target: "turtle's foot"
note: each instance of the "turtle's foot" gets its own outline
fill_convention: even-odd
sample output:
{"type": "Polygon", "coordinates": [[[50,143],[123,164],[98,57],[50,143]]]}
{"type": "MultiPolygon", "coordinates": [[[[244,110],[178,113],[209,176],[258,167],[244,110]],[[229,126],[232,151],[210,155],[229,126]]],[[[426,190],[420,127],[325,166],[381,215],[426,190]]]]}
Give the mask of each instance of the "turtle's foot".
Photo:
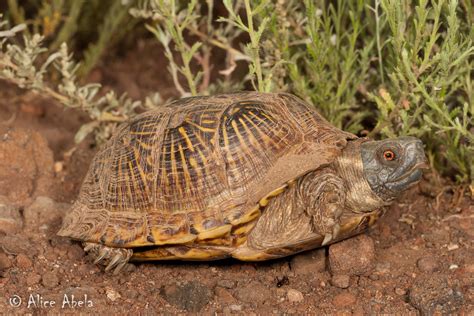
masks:
{"type": "Polygon", "coordinates": [[[332,229],[324,234],[324,238],[321,245],[324,246],[325,246],[335,241],[338,236],[340,231],[340,227],[339,223],[335,223],[332,227],[332,229]]]}
{"type": "Polygon", "coordinates": [[[93,243],[85,242],[83,245],[85,251],[91,254],[94,259],[94,264],[100,264],[106,267],[105,270],[106,271],[114,270],[113,274],[118,274],[127,263],[132,256],[133,252],[131,249],[119,248],[108,247],[103,245],[93,243]]]}
{"type": "Polygon", "coordinates": [[[339,204],[339,196],[335,193],[330,192],[325,194],[327,199],[325,205],[320,205],[320,211],[322,212],[313,217],[313,224],[316,229],[316,231],[324,237],[321,245],[324,246],[328,245],[336,241],[341,229],[340,223],[340,219],[342,215],[343,211],[343,207],[339,204]]]}

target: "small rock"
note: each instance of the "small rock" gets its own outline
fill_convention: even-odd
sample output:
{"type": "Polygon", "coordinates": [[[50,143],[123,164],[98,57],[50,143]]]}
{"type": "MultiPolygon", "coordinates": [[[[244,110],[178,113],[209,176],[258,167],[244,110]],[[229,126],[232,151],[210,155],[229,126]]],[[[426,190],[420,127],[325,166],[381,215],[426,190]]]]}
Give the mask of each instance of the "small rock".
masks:
{"type": "Polygon", "coordinates": [[[459,268],[459,266],[455,264],[452,264],[449,266],[449,270],[454,270],[459,268]]]}
{"type": "Polygon", "coordinates": [[[378,275],[384,275],[390,273],[391,269],[391,264],[388,262],[379,262],[381,263],[377,263],[375,267],[375,273],[378,275]]]}
{"type": "Polygon", "coordinates": [[[418,269],[423,272],[430,273],[434,272],[439,270],[439,263],[435,257],[430,256],[428,257],[423,257],[419,259],[418,258],[417,265],[418,269]]]}
{"type": "Polygon", "coordinates": [[[126,298],[131,300],[135,299],[139,296],[139,292],[136,289],[132,288],[128,288],[130,289],[126,289],[124,295],[126,298]]]}
{"type": "Polygon", "coordinates": [[[431,243],[437,245],[442,245],[451,239],[450,238],[449,231],[443,229],[439,229],[423,235],[424,240],[428,243],[431,243]]]}
{"type": "Polygon", "coordinates": [[[406,290],[400,288],[396,288],[395,291],[396,294],[400,296],[402,296],[406,294],[407,293],[406,290]]]}
{"type": "Polygon", "coordinates": [[[375,251],[373,239],[365,235],[359,235],[332,245],[329,248],[329,264],[332,274],[363,275],[369,276],[375,265],[375,251]]]}
{"type": "Polygon", "coordinates": [[[20,104],[20,111],[28,114],[34,116],[39,117],[44,116],[45,112],[45,110],[44,105],[33,102],[23,102],[21,103],[20,104]]]}
{"type": "Polygon", "coordinates": [[[161,296],[167,301],[171,304],[179,308],[187,311],[196,312],[200,311],[204,306],[208,304],[212,297],[213,296],[211,290],[207,287],[196,281],[192,281],[183,285],[177,285],[175,284],[163,286],[160,291],[161,296]]]}
{"type": "Polygon", "coordinates": [[[113,302],[120,298],[121,296],[117,291],[112,288],[108,287],[106,289],[106,294],[107,298],[113,302]]]}
{"type": "Polygon", "coordinates": [[[45,287],[50,289],[54,288],[58,285],[59,281],[57,274],[53,271],[49,272],[46,272],[42,277],[42,283],[45,287]]]}
{"type": "Polygon", "coordinates": [[[0,253],[0,273],[9,269],[12,265],[11,261],[5,253],[1,252],[0,253]]]}
{"type": "Polygon", "coordinates": [[[237,289],[236,295],[239,300],[243,302],[258,305],[264,303],[268,299],[272,297],[271,291],[266,287],[260,283],[256,282],[250,282],[252,283],[242,286],[237,289]]]}
{"type": "Polygon", "coordinates": [[[331,279],[331,284],[339,288],[343,288],[344,289],[349,287],[350,283],[350,277],[347,275],[333,275],[331,279]]]}
{"type": "Polygon", "coordinates": [[[423,314],[430,315],[436,311],[442,314],[455,314],[459,308],[463,305],[464,301],[462,293],[456,289],[453,288],[449,285],[447,277],[443,275],[434,275],[421,275],[416,278],[409,292],[409,302],[423,314]]]}
{"type": "Polygon", "coordinates": [[[344,293],[337,294],[333,299],[333,303],[336,308],[338,308],[347,307],[355,304],[357,300],[357,298],[354,294],[347,292],[342,292],[344,293]]]}
{"type": "Polygon", "coordinates": [[[227,289],[231,289],[235,287],[236,282],[231,280],[222,279],[217,281],[217,286],[219,286],[227,289]]]}
{"type": "Polygon", "coordinates": [[[376,281],[380,279],[379,275],[375,274],[370,274],[369,277],[370,280],[376,281]]]}
{"type": "Polygon", "coordinates": [[[64,162],[60,161],[56,161],[54,164],[54,172],[56,173],[60,173],[64,168],[64,162]]]}
{"type": "Polygon", "coordinates": [[[289,291],[288,289],[287,295],[289,302],[294,303],[302,302],[304,299],[304,298],[303,294],[299,291],[294,289],[290,289],[289,291]]]}
{"type": "Polygon", "coordinates": [[[459,245],[457,244],[452,244],[452,243],[447,246],[448,251],[451,251],[459,249],[459,245]]]}
{"type": "Polygon", "coordinates": [[[276,296],[279,298],[286,296],[287,292],[286,290],[281,288],[277,288],[276,291],[276,296]]]}
{"type": "Polygon", "coordinates": [[[25,226],[30,229],[34,228],[45,227],[47,228],[53,224],[60,222],[67,209],[71,206],[65,203],[58,203],[48,197],[40,196],[35,199],[33,203],[24,210],[25,226]]]}
{"type": "Polygon", "coordinates": [[[224,305],[226,305],[231,304],[236,302],[236,300],[228,290],[219,286],[215,288],[215,294],[219,303],[221,303],[224,305]]]}
{"type": "Polygon", "coordinates": [[[292,270],[298,275],[313,275],[319,272],[324,272],[326,268],[326,258],[325,249],[320,248],[314,250],[301,253],[294,256],[291,260],[290,265],[292,270]]]}
{"type": "Polygon", "coordinates": [[[39,133],[31,129],[11,128],[6,126],[0,126],[0,135],[2,135],[2,140],[0,143],[0,161],[5,163],[0,163],[0,192],[10,200],[18,205],[22,205],[30,201],[31,196],[36,196],[41,194],[46,195],[50,193],[50,189],[53,184],[53,153],[49,147],[46,139],[39,133]]]}
{"type": "Polygon", "coordinates": [[[17,255],[16,260],[17,267],[21,269],[28,269],[32,267],[32,261],[24,254],[21,253],[17,255]]]}
{"type": "Polygon", "coordinates": [[[0,196],[0,233],[7,234],[5,235],[18,233],[21,229],[23,225],[22,219],[19,208],[14,206],[9,203],[7,198],[3,196],[0,196]]]}
{"type": "Polygon", "coordinates": [[[35,273],[32,273],[28,275],[26,279],[26,282],[28,286],[32,286],[38,284],[39,284],[40,280],[41,280],[41,276],[40,275],[35,273]]]}
{"type": "Polygon", "coordinates": [[[234,304],[229,306],[230,310],[235,312],[242,311],[242,305],[238,305],[234,304]]]}
{"type": "Polygon", "coordinates": [[[77,261],[81,259],[85,256],[85,252],[84,252],[83,248],[78,245],[74,244],[74,245],[69,246],[67,253],[68,258],[72,261],[77,261]]]}
{"type": "Polygon", "coordinates": [[[31,257],[37,255],[38,251],[37,248],[33,247],[28,239],[23,235],[18,234],[13,236],[8,235],[0,238],[0,247],[5,253],[10,254],[16,255],[21,253],[26,254],[31,257]]]}

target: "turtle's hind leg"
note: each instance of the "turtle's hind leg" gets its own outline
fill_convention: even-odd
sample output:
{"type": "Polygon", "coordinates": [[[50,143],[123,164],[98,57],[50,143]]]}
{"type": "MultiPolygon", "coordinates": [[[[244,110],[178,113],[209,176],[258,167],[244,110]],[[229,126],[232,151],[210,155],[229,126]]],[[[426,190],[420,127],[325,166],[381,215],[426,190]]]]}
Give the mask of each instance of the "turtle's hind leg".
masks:
{"type": "Polygon", "coordinates": [[[133,250],[124,248],[115,248],[102,245],[94,243],[84,242],[83,245],[85,251],[91,254],[94,259],[94,264],[100,264],[106,266],[105,271],[110,271],[108,270],[114,269],[114,274],[118,274],[122,268],[126,265],[133,254],[133,250]]]}

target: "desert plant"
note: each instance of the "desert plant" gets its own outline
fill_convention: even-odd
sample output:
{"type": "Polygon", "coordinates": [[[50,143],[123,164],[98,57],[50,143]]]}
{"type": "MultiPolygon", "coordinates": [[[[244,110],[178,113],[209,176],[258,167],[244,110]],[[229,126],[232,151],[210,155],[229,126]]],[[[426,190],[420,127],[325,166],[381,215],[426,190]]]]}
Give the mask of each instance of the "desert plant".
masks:
{"type": "Polygon", "coordinates": [[[387,75],[385,86],[370,93],[370,98],[376,102],[379,110],[377,124],[373,132],[380,132],[386,136],[405,135],[413,135],[422,138],[427,146],[431,161],[440,170],[447,172],[455,171],[459,180],[474,179],[474,135],[472,131],[473,125],[474,108],[472,86],[472,74],[474,67],[474,51],[472,34],[464,33],[462,23],[470,23],[461,19],[458,1],[436,1],[429,5],[427,0],[421,0],[414,8],[398,1],[382,0],[380,4],[387,27],[383,35],[380,30],[378,36],[384,38],[383,56],[385,60],[378,60],[387,75]]]}
{"type": "Polygon", "coordinates": [[[95,0],[49,0],[21,2],[17,0],[8,0],[6,16],[7,20],[16,25],[23,24],[27,26],[23,33],[30,37],[35,34],[43,35],[43,45],[52,51],[57,50],[64,41],[71,47],[75,47],[78,55],[83,56],[77,74],[81,77],[87,75],[111,45],[127,35],[137,22],[128,15],[128,10],[135,1],[95,0]]]}
{"type": "Polygon", "coordinates": [[[0,20],[0,78],[4,79],[15,84],[24,89],[29,89],[56,100],[70,108],[79,108],[87,113],[92,121],[83,125],[77,133],[75,139],[77,143],[83,140],[89,133],[94,132],[97,141],[101,142],[109,138],[116,124],[125,120],[134,114],[134,109],[141,105],[148,108],[153,107],[160,103],[159,94],[154,94],[143,102],[131,100],[125,94],[119,97],[112,91],[101,96],[99,92],[101,85],[97,83],[89,83],[81,86],[77,81],[76,75],[79,65],[73,60],[72,55],[68,50],[67,46],[64,42],[58,51],[49,54],[46,48],[42,45],[44,37],[36,33],[33,37],[23,36],[23,45],[9,43],[9,39],[14,37],[26,29],[24,23],[8,29],[8,22],[0,20]],[[46,73],[51,73],[55,71],[59,74],[60,81],[55,84],[45,82],[44,77],[46,73]]]}
{"type": "MultiPolygon", "coordinates": [[[[143,0],[129,11],[135,18],[145,19],[147,29],[153,33],[165,49],[165,55],[169,62],[169,71],[173,79],[174,84],[181,97],[201,94],[207,94],[217,91],[227,90],[222,87],[235,88],[242,86],[237,82],[231,82],[231,76],[236,66],[236,61],[243,60],[250,62],[252,59],[237,48],[233,47],[235,39],[241,35],[242,31],[230,24],[226,25],[222,23],[216,25],[216,18],[214,14],[214,0],[208,0],[204,3],[194,0],[187,2],[171,0],[143,0]],[[219,64],[218,72],[219,78],[211,80],[212,68],[218,66],[211,61],[217,50],[224,52],[227,56],[226,62],[222,70],[219,64]],[[207,12],[204,17],[201,12],[207,12]]],[[[234,12],[239,10],[244,4],[239,0],[232,5],[228,3],[227,8],[234,12]]]]}
{"type": "MultiPolygon", "coordinates": [[[[358,134],[375,137],[386,136],[413,135],[421,138],[425,142],[432,165],[443,174],[454,175],[458,181],[474,181],[474,139],[473,135],[474,95],[472,84],[474,47],[473,7],[471,2],[464,0],[419,0],[414,3],[406,1],[382,0],[362,1],[284,0],[222,1],[220,14],[216,16],[216,7],[220,3],[212,1],[142,0],[132,5],[130,12],[133,16],[145,20],[147,29],[153,33],[163,46],[173,81],[181,96],[205,94],[245,87],[261,91],[290,91],[309,101],[329,120],[337,126],[358,134]],[[226,54],[225,65],[218,65],[212,57],[220,54],[226,54]],[[238,76],[234,70],[238,67],[246,68],[246,75],[238,76]]],[[[133,105],[119,106],[120,100],[116,98],[116,107],[109,108],[102,103],[91,103],[96,86],[87,86],[82,94],[76,89],[66,90],[67,73],[74,80],[74,64],[67,66],[66,51],[63,46],[60,52],[52,54],[38,71],[30,72],[4,66],[1,75],[22,85],[42,91],[34,81],[51,63],[59,67],[63,83],[54,90],[68,106],[78,106],[90,112],[93,127],[101,126],[102,111],[123,119],[133,114],[133,105]]],[[[11,54],[34,56],[37,44],[31,43],[35,36],[25,39],[25,47],[2,46],[2,65],[12,63],[19,67],[22,59],[11,54]]],[[[14,28],[6,32],[20,31],[14,28]]],[[[107,120],[116,120],[106,115],[107,120]]]]}

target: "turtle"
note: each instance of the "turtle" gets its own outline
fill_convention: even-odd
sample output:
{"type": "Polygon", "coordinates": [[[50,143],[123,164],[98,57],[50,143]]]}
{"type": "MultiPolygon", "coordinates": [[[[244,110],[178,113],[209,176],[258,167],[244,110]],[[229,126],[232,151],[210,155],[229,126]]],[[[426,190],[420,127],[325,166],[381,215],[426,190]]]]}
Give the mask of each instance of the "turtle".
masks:
{"type": "Polygon", "coordinates": [[[236,93],[184,98],[138,115],[118,127],[111,138],[96,154],[85,177],[78,197],[65,216],[59,234],[80,241],[96,261],[118,273],[128,261],[183,260],[211,260],[233,258],[244,261],[260,261],[279,258],[334,243],[360,233],[374,224],[388,206],[405,190],[420,181],[426,162],[422,140],[408,136],[376,141],[347,132],[333,126],[311,106],[300,98],[287,93],[240,92],[236,93]]]}

